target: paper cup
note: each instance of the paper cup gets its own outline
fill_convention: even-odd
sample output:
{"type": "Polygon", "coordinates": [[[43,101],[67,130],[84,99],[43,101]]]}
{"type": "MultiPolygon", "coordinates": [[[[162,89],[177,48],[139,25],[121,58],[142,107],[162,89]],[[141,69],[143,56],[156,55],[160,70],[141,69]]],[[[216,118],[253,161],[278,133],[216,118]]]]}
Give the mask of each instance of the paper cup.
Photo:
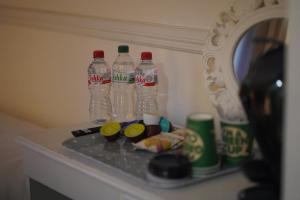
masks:
{"type": "Polygon", "coordinates": [[[250,158],[252,154],[253,140],[253,136],[250,132],[249,124],[248,122],[232,121],[221,119],[221,126],[224,145],[224,162],[229,165],[235,166],[239,165],[246,160],[250,158]]]}
{"type": "Polygon", "coordinates": [[[143,116],[143,121],[145,125],[159,125],[159,124],[161,117],[160,115],[151,113],[144,113],[143,116]]]}
{"type": "Polygon", "coordinates": [[[214,129],[213,116],[209,114],[203,113],[196,113],[188,116],[187,121],[187,135],[185,139],[183,149],[183,153],[188,156],[188,157],[192,163],[193,171],[193,175],[196,177],[204,176],[218,171],[219,167],[219,161],[216,148],[214,129]]]}

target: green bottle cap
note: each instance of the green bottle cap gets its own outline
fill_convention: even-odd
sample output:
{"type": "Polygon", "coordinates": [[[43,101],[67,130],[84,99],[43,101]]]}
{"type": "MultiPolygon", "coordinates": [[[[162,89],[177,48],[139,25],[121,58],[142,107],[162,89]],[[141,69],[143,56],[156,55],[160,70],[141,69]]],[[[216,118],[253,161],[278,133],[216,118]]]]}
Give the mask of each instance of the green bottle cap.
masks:
{"type": "Polygon", "coordinates": [[[120,45],[118,48],[118,52],[121,53],[128,53],[129,52],[129,48],[128,45],[120,45]]]}

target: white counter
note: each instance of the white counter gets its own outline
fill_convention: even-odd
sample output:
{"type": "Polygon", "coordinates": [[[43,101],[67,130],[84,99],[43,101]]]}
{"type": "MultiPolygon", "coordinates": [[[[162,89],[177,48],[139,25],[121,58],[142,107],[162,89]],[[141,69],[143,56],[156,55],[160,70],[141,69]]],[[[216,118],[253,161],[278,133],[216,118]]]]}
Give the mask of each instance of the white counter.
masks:
{"type": "Polygon", "coordinates": [[[26,176],[35,180],[49,187],[66,196],[76,200],[97,200],[101,199],[106,200],[118,199],[125,200],[188,200],[196,199],[207,200],[232,200],[237,199],[237,195],[240,190],[251,185],[241,172],[223,176],[215,179],[182,188],[172,189],[159,189],[151,187],[145,183],[139,182],[117,171],[102,165],[95,161],[76,154],[67,150],[62,146],[62,142],[71,137],[71,130],[87,127],[93,127],[89,124],[85,124],[81,126],[74,126],[69,128],[53,129],[39,133],[26,134],[26,135],[18,138],[18,143],[21,144],[24,154],[24,167],[26,176]]]}

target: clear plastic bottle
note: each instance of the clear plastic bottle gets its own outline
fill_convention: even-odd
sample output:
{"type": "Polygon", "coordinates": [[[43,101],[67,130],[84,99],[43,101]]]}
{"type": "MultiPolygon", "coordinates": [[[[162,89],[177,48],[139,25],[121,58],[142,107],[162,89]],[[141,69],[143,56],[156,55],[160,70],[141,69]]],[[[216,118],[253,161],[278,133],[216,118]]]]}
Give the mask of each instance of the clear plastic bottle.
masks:
{"type": "Polygon", "coordinates": [[[142,119],[143,117],[143,113],[158,113],[157,94],[158,90],[157,86],[158,82],[157,75],[157,67],[153,64],[152,59],[152,53],[150,52],[142,52],[141,55],[141,62],[135,71],[136,92],[137,94],[137,119],[142,119]]]}
{"type": "Polygon", "coordinates": [[[126,45],[122,45],[118,47],[118,55],[112,66],[112,77],[113,81],[112,86],[113,86],[112,91],[113,91],[112,95],[113,101],[113,118],[115,121],[124,122],[135,120],[135,109],[134,104],[135,90],[134,77],[135,79],[134,70],[134,64],[129,54],[129,47],[126,45]]]}
{"type": "Polygon", "coordinates": [[[104,59],[104,52],[101,50],[95,50],[93,53],[93,57],[94,59],[88,68],[88,86],[90,93],[90,99],[89,108],[90,120],[96,123],[98,123],[104,120],[111,120],[112,116],[112,107],[110,99],[111,77],[111,68],[107,64],[104,59]]]}

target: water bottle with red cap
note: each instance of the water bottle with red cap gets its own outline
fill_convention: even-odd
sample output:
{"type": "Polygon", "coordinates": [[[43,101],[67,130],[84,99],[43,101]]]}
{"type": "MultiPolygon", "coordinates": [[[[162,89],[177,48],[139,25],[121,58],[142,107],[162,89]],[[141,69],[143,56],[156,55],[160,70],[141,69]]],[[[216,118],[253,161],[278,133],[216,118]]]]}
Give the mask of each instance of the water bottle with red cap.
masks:
{"type": "Polygon", "coordinates": [[[139,65],[137,67],[135,71],[136,92],[137,96],[137,104],[136,102],[137,108],[136,107],[137,113],[137,119],[142,119],[144,113],[151,113],[156,114],[158,113],[157,94],[158,90],[157,86],[158,82],[157,73],[157,67],[153,64],[152,59],[152,53],[150,52],[142,52],[141,55],[141,61],[139,65]]]}
{"type": "Polygon", "coordinates": [[[89,111],[91,121],[97,123],[102,122],[106,120],[111,120],[112,112],[112,107],[110,99],[111,77],[111,68],[107,64],[104,59],[104,51],[100,50],[95,50],[93,53],[93,59],[92,63],[88,66],[88,87],[90,92],[90,96],[89,111]]]}

